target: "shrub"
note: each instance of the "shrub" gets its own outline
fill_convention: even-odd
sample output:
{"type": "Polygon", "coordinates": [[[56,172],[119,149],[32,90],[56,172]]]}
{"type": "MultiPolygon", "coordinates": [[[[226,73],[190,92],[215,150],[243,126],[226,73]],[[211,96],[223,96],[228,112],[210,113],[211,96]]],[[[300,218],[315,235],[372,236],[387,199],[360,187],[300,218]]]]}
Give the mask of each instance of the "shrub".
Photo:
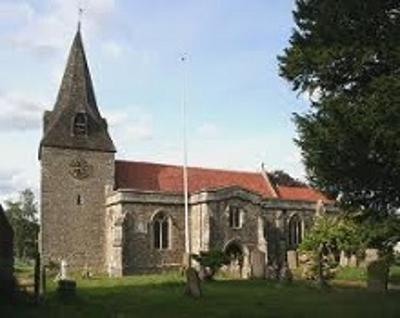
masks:
{"type": "Polygon", "coordinates": [[[213,250],[206,252],[201,252],[198,254],[193,254],[192,257],[194,260],[198,262],[201,268],[200,273],[200,278],[203,280],[212,280],[214,276],[220,268],[224,265],[229,265],[230,261],[229,257],[223,252],[218,250],[213,250]]]}

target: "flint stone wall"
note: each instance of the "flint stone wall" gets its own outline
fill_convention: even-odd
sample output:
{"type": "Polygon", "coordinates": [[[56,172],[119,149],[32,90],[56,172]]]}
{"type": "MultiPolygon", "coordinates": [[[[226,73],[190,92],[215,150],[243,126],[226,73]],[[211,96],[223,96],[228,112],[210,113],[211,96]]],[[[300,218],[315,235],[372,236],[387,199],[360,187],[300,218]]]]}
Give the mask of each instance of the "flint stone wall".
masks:
{"type": "Polygon", "coordinates": [[[41,152],[41,247],[43,260],[45,264],[51,261],[58,263],[64,258],[72,269],[81,269],[87,264],[91,271],[99,271],[104,272],[106,268],[106,260],[105,209],[106,187],[112,187],[114,175],[114,153],[43,147],[41,152]],[[72,177],[70,163],[78,158],[86,160],[90,166],[90,177],[80,180],[72,177]],[[81,195],[81,205],[77,203],[77,195],[81,195]]]}

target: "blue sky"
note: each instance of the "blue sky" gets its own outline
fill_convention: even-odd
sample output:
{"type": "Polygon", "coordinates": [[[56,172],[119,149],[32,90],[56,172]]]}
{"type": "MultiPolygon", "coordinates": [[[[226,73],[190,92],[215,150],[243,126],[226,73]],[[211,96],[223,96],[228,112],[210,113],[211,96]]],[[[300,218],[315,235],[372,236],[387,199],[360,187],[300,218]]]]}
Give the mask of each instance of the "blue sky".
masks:
{"type": "Polygon", "coordinates": [[[86,0],[0,0],[0,62],[2,75],[0,79],[0,143],[2,151],[0,171],[0,200],[5,198],[28,186],[37,190],[39,185],[39,165],[37,151],[41,133],[41,117],[44,110],[52,108],[63,71],[68,51],[77,26],[77,8],[80,1],[85,11],[82,28],[85,46],[101,112],[108,120],[118,151],[117,158],[174,163],[181,163],[181,122],[180,103],[182,83],[182,64],[178,59],[183,52],[188,52],[188,116],[189,160],[191,165],[258,171],[263,161],[268,169],[284,169],[298,177],[304,176],[300,155],[292,140],[295,136],[295,129],[291,121],[291,113],[304,111],[307,106],[306,100],[292,92],[288,84],[278,76],[276,57],[287,44],[293,27],[292,12],[295,0],[171,0],[167,1],[86,0]]]}

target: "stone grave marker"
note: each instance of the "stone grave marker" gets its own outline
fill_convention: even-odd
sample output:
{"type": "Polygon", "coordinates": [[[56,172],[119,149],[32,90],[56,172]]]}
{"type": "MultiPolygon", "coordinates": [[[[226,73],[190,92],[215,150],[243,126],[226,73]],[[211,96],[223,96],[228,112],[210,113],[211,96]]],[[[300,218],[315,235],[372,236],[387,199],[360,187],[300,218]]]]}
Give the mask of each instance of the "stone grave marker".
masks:
{"type": "Polygon", "coordinates": [[[265,277],[265,253],[264,253],[257,249],[255,249],[251,252],[250,256],[251,270],[251,278],[261,278],[261,279],[265,277]]]}
{"type": "Polygon", "coordinates": [[[288,266],[290,270],[297,269],[298,267],[298,259],[297,252],[294,250],[291,250],[287,251],[287,260],[288,266]]]}
{"type": "Polygon", "coordinates": [[[389,267],[387,261],[383,258],[369,263],[367,267],[367,290],[375,292],[383,292],[387,290],[388,285],[389,267]]]}
{"type": "Polygon", "coordinates": [[[186,275],[186,279],[185,294],[194,298],[200,298],[202,295],[201,287],[201,283],[197,272],[195,269],[190,267],[190,268],[186,269],[185,273],[186,275]]]}

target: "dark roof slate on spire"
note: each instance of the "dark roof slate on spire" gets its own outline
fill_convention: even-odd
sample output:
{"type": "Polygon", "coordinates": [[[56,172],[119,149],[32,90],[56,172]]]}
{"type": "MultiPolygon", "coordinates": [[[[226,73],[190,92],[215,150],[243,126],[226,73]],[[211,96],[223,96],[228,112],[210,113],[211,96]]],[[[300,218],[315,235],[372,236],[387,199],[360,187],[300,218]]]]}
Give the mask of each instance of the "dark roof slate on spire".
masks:
{"type": "Polygon", "coordinates": [[[89,69],[86,58],[81,35],[80,28],[78,30],[73,41],[57,98],[53,111],[45,113],[44,120],[44,131],[41,146],[45,146],[65,148],[95,150],[109,152],[115,152],[115,148],[112,140],[108,132],[106,120],[101,117],[97,104],[89,69]],[[87,136],[74,136],[72,132],[72,124],[77,113],[82,113],[86,114],[88,132],[87,136]]]}

